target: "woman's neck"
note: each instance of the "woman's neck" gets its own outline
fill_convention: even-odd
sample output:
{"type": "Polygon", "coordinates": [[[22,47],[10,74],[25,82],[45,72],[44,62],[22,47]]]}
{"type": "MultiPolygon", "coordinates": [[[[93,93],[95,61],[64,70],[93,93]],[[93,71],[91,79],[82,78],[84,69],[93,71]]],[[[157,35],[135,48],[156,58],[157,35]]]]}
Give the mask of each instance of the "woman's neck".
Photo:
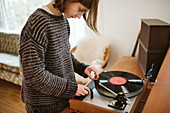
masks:
{"type": "Polygon", "coordinates": [[[55,16],[61,16],[62,14],[58,9],[53,7],[53,3],[54,4],[56,3],[52,0],[49,4],[46,5],[55,16]]]}

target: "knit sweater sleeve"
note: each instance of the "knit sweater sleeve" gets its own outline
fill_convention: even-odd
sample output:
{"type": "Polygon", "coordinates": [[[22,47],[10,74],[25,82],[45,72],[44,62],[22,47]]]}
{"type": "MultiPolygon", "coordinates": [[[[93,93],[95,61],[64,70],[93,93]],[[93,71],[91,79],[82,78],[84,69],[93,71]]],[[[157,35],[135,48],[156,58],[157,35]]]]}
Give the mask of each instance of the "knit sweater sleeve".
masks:
{"type": "Polygon", "coordinates": [[[29,85],[36,90],[45,94],[50,95],[67,98],[73,98],[75,95],[77,88],[77,84],[74,82],[70,81],[65,78],[62,78],[49,72],[45,67],[45,52],[47,47],[48,41],[48,40],[45,33],[46,33],[44,28],[42,28],[46,25],[40,27],[36,26],[34,29],[34,26],[30,23],[26,25],[21,34],[20,45],[20,51],[19,51],[21,59],[22,68],[25,81],[26,84],[29,85]]]}
{"type": "Polygon", "coordinates": [[[77,59],[75,58],[73,54],[72,55],[72,59],[74,67],[75,72],[82,76],[82,77],[87,78],[88,77],[84,72],[87,66],[90,66],[88,65],[87,65],[81,62],[77,59]]]}

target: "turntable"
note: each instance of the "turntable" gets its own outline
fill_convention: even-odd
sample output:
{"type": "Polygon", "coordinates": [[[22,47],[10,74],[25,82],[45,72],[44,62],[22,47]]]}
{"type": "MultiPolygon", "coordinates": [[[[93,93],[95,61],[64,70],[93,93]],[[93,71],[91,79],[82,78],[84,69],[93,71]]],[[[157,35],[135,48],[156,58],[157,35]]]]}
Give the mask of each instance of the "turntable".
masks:
{"type": "Polygon", "coordinates": [[[121,69],[116,69],[114,65],[111,69],[107,71],[100,74],[98,80],[94,80],[87,85],[91,90],[92,93],[91,93],[85,97],[78,98],[83,101],[81,101],[74,99],[70,99],[70,108],[81,112],[85,112],[96,113],[94,112],[103,113],[101,112],[110,113],[130,113],[134,107],[135,103],[136,105],[136,100],[138,100],[139,94],[144,91],[142,91],[145,83],[143,78],[145,78],[141,70],[141,68],[138,68],[139,64],[137,62],[137,67],[134,66],[134,61],[133,64],[133,71],[128,71],[128,69],[132,66],[127,67],[126,66],[121,69]],[[121,71],[116,71],[113,69],[119,70],[121,71]],[[136,73],[137,71],[137,75],[131,73],[136,73]],[[124,72],[125,67],[127,71],[125,70],[124,72]]]}

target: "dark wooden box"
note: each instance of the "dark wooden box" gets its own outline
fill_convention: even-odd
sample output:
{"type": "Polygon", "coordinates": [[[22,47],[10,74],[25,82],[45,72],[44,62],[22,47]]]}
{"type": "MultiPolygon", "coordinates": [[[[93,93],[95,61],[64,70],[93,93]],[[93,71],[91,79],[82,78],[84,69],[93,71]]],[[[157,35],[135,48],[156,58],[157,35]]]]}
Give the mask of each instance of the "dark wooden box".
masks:
{"type": "Polygon", "coordinates": [[[141,41],[139,43],[139,51],[138,60],[141,67],[145,75],[146,75],[149,70],[149,68],[150,70],[153,63],[154,65],[154,70],[156,75],[157,75],[161,66],[163,60],[166,54],[166,50],[151,50],[147,49],[141,41]]]}
{"type": "Polygon", "coordinates": [[[169,24],[158,19],[142,19],[141,22],[141,26],[140,39],[143,43],[146,48],[152,50],[166,50],[168,48],[170,29],[170,24],[169,24]]]}
{"type": "Polygon", "coordinates": [[[158,19],[142,19],[141,22],[141,28],[139,42],[139,51],[138,58],[140,65],[143,70],[143,71],[146,76],[147,72],[151,69],[152,64],[156,64],[154,66],[154,70],[156,74],[153,76],[157,76],[158,73],[165,55],[167,50],[169,46],[170,38],[170,24],[169,24],[158,19]]]}

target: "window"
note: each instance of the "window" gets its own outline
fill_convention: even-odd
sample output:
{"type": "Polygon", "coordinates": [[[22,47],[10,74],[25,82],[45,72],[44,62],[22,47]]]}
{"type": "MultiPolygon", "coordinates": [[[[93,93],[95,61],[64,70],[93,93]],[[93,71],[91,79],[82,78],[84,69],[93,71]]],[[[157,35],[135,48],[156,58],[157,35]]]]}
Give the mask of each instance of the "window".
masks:
{"type": "Polygon", "coordinates": [[[1,5],[2,17],[4,21],[2,21],[3,25],[2,23],[1,29],[8,31],[21,31],[22,28],[29,16],[37,7],[41,7],[43,4],[47,4],[47,3],[52,0],[1,0],[1,5]]]}
{"type": "Polygon", "coordinates": [[[5,16],[6,18],[5,13],[5,9],[3,3],[4,5],[4,1],[2,0],[0,2],[0,10],[1,8],[0,13],[0,27],[1,29],[5,29],[6,23],[6,22],[5,19],[6,21],[5,16]]]}
{"type": "MultiPolygon", "coordinates": [[[[2,31],[9,32],[20,33],[30,14],[32,14],[38,7],[42,7],[42,5],[44,5],[48,4],[51,0],[0,0],[0,30],[2,31]]],[[[79,19],[69,19],[70,27],[71,28],[70,41],[72,46],[77,44],[77,42],[79,39],[79,37],[83,37],[85,34],[85,22],[82,21],[84,21],[82,17],[79,21],[79,19]]]]}

